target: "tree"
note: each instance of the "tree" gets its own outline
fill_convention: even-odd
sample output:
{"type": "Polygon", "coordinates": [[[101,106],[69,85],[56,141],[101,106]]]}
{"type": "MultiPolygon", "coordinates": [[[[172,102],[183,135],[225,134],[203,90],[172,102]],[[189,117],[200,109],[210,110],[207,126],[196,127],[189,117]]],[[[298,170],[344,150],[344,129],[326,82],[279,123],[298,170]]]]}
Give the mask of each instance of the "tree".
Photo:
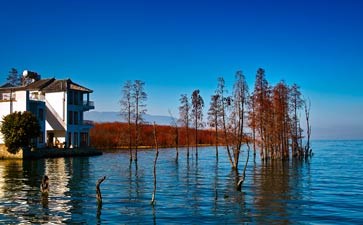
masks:
{"type": "Polygon", "coordinates": [[[132,88],[132,92],[131,96],[134,102],[134,112],[133,117],[134,115],[135,131],[135,161],[137,161],[137,154],[139,141],[140,131],[141,126],[139,125],[143,123],[143,115],[145,115],[146,111],[146,106],[145,102],[147,99],[147,95],[145,91],[144,92],[144,87],[145,83],[143,81],[139,80],[135,80],[133,85],[132,88]]]}
{"type": "Polygon", "coordinates": [[[181,104],[179,107],[179,115],[180,117],[179,121],[181,122],[182,126],[184,126],[186,130],[186,135],[187,153],[187,158],[189,158],[189,133],[190,115],[190,104],[188,98],[189,97],[185,94],[182,94],[179,100],[181,104]]]}
{"type": "Polygon", "coordinates": [[[171,111],[169,109],[169,114],[172,119],[171,121],[171,125],[173,128],[174,132],[171,133],[173,133],[173,137],[176,150],[176,157],[175,161],[178,162],[179,150],[179,128],[177,122],[174,117],[171,111]]]}
{"type": "Polygon", "coordinates": [[[302,147],[299,143],[299,140],[302,138],[300,134],[301,133],[300,122],[298,115],[298,110],[302,108],[303,104],[303,101],[301,95],[300,88],[297,84],[293,84],[293,85],[290,89],[290,109],[291,117],[291,134],[292,144],[291,142],[292,148],[292,155],[295,156],[301,155],[301,151],[302,147]]]}
{"type": "Polygon", "coordinates": [[[202,123],[203,117],[203,111],[204,103],[203,99],[200,94],[200,91],[198,90],[194,90],[191,97],[192,99],[192,119],[195,129],[195,139],[196,153],[196,157],[198,157],[198,129],[199,127],[203,127],[203,121],[202,123]]]}
{"type": "Polygon", "coordinates": [[[10,153],[15,154],[22,148],[29,147],[31,144],[31,138],[37,138],[41,133],[38,119],[30,112],[26,111],[24,112],[16,112],[6,115],[8,116],[3,117],[3,121],[1,125],[1,133],[3,134],[5,141],[5,145],[10,153]]]}
{"type": "Polygon", "coordinates": [[[127,122],[128,126],[128,138],[129,136],[128,142],[130,158],[130,163],[132,160],[132,126],[131,121],[133,113],[134,114],[133,110],[134,110],[133,104],[131,96],[132,88],[132,82],[128,80],[129,81],[126,81],[122,88],[122,97],[120,101],[121,109],[121,116],[123,116],[127,122]]]}
{"type": "Polygon", "coordinates": [[[245,117],[247,112],[248,101],[249,99],[248,86],[242,71],[237,71],[235,77],[235,81],[233,89],[233,96],[232,111],[230,117],[230,134],[232,134],[233,154],[233,161],[232,166],[234,169],[238,169],[239,158],[245,135],[244,130],[245,117]]]}
{"type": "Polygon", "coordinates": [[[214,127],[215,129],[215,137],[216,155],[217,160],[218,158],[218,131],[219,121],[218,123],[220,112],[220,99],[219,101],[220,96],[217,94],[213,95],[211,97],[210,107],[208,113],[208,122],[210,127],[214,127]]]}
{"type": "Polygon", "coordinates": [[[20,74],[19,76],[17,69],[15,68],[11,68],[11,69],[8,74],[7,80],[11,85],[16,86],[20,86],[21,84],[21,78],[22,78],[20,74]]]}
{"type": "Polygon", "coordinates": [[[270,94],[271,90],[265,77],[265,70],[261,68],[257,69],[255,84],[253,95],[253,99],[254,109],[252,110],[254,114],[253,117],[255,118],[254,125],[259,136],[260,140],[259,145],[260,143],[260,153],[262,161],[268,159],[268,153],[269,131],[269,117],[270,113],[269,111],[271,108],[270,94]]]}
{"type": "Polygon", "coordinates": [[[289,114],[289,88],[282,80],[273,88],[272,92],[272,96],[273,118],[274,116],[273,123],[273,150],[274,148],[273,157],[276,158],[276,157],[283,158],[289,158],[289,140],[290,136],[289,121],[290,121],[289,114]]]}
{"type": "Polygon", "coordinates": [[[122,89],[122,97],[120,101],[121,107],[121,115],[127,120],[128,126],[129,147],[130,155],[130,161],[132,161],[132,125],[134,125],[135,149],[135,161],[137,161],[137,152],[139,143],[140,133],[140,126],[143,122],[143,116],[146,112],[146,106],[145,102],[147,99],[147,95],[145,91],[144,92],[144,87],[145,83],[139,80],[135,80],[133,83],[130,81],[126,81],[122,89]]]}
{"type": "Polygon", "coordinates": [[[220,104],[220,123],[223,129],[224,143],[226,147],[229,160],[233,166],[233,162],[232,157],[230,151],[230,145],[228,136],[227,125],[227,114],[232,104],[232,98],[228,96],[226,98],[225,94],[228,92],[225,89],[225,82],[223,77],[219,77],[218,80],[218,86],[216,92],[216,94],[220,96],[219,98],[220,104]]]}
{"type": "Polygon", "coordinates": [[[304,109],[305,113],[306,121],[307,142],[305,146],[305,156],[307,156],[312,154],[312,150],[310,146],[311,130],[310,117],[310,113],[311,103],[310,99],[306,99],[308,100],[304,100],[304,109]]]}

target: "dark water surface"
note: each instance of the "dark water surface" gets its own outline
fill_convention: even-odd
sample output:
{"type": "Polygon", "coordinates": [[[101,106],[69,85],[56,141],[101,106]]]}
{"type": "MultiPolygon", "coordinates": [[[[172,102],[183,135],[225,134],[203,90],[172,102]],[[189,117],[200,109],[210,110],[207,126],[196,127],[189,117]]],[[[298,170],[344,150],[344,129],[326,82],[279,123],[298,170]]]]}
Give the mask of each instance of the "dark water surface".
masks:
{"type": "MultiPolygon", "coordinates": [[[[0,224],[50,223],[57,224],[206,224],[241,224],[245,223],[258,224],[363,224],[363,141],[314,141],[313,146],[315,154],[309,161],[270,162],[264,165],[257,157],[256,162],[250,160],[246,174],[246,180],[240,193],[235,190],[236,174],[232,171],[224,149],[220,148],[219,162],[215,157],[215,148],[211,147],[199,149],[199,156],[197,161],[192,150],[190,160],[186,160],[186,150],[181,148],[179,162],[175,162],[175,149],[161,149],[157,167],[157,191],[155,208],[150,205],[153,188],[153,163],[155,151],[140,151],[137,168],[134,163],[130,168],[128,152],[106,153],[102,156],[95,157],[46,159],[29,161],[20,161],[8,160],[0,161],[0,224]],[[50,192],[48,197],[42,197],[39,190],[40,183],[43,173],[50,177],[50,192]],[[103,200],[102,206],[98,206],[95,196],[95,182],[104,175],[108,177],[101,185],[103,200]]],[[[244,162],[242,160],[240,168],[242,171],[244,162]]]]}

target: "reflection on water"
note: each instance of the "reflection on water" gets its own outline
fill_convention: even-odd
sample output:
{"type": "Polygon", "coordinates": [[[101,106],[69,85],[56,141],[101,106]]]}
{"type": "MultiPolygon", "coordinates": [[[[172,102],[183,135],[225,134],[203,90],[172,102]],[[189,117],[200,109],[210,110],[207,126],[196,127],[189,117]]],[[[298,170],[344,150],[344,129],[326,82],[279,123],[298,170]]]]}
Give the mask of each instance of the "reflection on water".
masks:
{"type": "MultiPolygon", "coordinates": [[[[6,201],[0,203],[0,211],[2,215],[0,221],[11,221],[15,223],[25,223],[29,222],[42,223],[48,222],[59,223],[64,223],[71,220],[73,204],[70,189],[70,181],[77,179],[77,175],[72,172],[76,169],[71,162],[78,159],[70,159],[59,158],[55,159],[35,160],[5,160],[0,162],[0,187],[1,199],[6,201]],[[40,188],[41,179],[44,174],[48,175],[50,179],[50,190],[48,195],[41,195],[40,188]]],[[[88,171],[83,170],[76,173],[81,174],[88,171]]],[[[77,167],[83,163],[76,162],[77,167]]],[[[88,160],[87,157],[81,160],[88,160]]]]}
{"type": "MultiPolygon", "coordinates": [[[[0,223],[43,223],[66,224],[136,223],[140,224],[180,223],[205,224],[227,223],[238,224],[244,223],[263,224],[333,223],[338,220],[359,223],[363,218],[359,210],[362,206],[363,199],[361,191],[363,186],[359,179],[363,174],[363,168],[359,160],[363,160],[363,153],[359,148],[362,143],[356,144],[346,143],[339,145],[319,141],[314,145],[316,156],[308,161],[296,161],[292,160],[283,162],[273,161],[261,164],[257,157],[256,162],[250,161],[246,173],[246,178],[241,192],[237,192],[235,186],[239,174],[231,168],[224,149],[220,149],[220,158],[216,160],[214,148],[201,148],[197,159],[192,151],[188,160],[185,149],[180,149],[179,162],[175,162],[174,149],[163,149],[160,153],[157,166],[157,181],[156,206],[150,204],[153,188],[153,167],[154,151],[139,151],[139,162],[130,164],[128,153],[119,152],[107,153],[102,156],[87,158],[66,158],[23,161],[10,160],[0,161],[0,223]],[[39,189],[41,178],[46,173],[50,179],[50,191],[48,196],[42,196],[39,189]],[[95,195],[96,181],[103,176],[108,176],[101,186],[103,203],[98,205],[95,195]],[[332,148],[349,149],[350,154],[345,155],[339,154],[339,161],[332,148]],[[358,161],[349,162],[344,157],[353,158],[353,154],[358,161]],[[353,172],[358,178],[352,178],[353,172]]],[[[244,165],[243,159],[240,165],[244,165]]]]}
{"type": "Polygon", "coordinates": [[[302,180],[301,171],[302,165],[297,165],[302,162],[293,160],[294,161],[271,161],[263,164],[259,167],[254,167],[253,174],[253,185],[255,189],[254,202],[257,215],[255,220],[259,223],[267,223],[274,218],[281,218],[279,219],[274,219],[276,224],[295,224],[296,222],[294,215],[295,214],[300,216],[302,208],[299,202],[304,198],[301,196],[302,184],[302,180]],[[292,210],[289,205],[290,203],[294,204],[292,210]]]}

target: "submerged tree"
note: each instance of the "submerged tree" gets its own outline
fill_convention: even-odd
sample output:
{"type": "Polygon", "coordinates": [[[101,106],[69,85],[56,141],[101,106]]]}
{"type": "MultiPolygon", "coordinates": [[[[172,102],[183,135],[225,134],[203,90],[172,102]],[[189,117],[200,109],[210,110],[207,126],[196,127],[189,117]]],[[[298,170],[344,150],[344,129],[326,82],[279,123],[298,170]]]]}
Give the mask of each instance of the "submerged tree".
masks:
{"type": "Polygon", "coordinates": [[[203,99],[200,94],[200,91],[198,90],[194,90],[192,94],[192,112],[191,110],[192,119],[195,129],[195,141],[196,153],[196,157],[198,157],[198,129],[199,127],[203,127],[203,111],[204,103],[203,99]]]}
{"type": "Polygon", "coordinates": [[[132,91],[132,82],[128,80],[129,81],[126,81],[122,88],[122,97],[120,101],[121,109],[121,114],[127,122],[128,126],[128,143],[130,158],[130,163],[133,159],[132,154],[132,122],[131,120],[134,113],[133,100],[131,97],[132,91]]]}
{"type": "Polygon", "coordinates": [[[171,126],[172,126],[174,131],[173,134],[174,134],[173,137],[176,150],[176,157],[175,161],[178,162],[179,150],[179,128],[177,122],[173,116],[170,110],[169,109],[169,114],[171,118],[171,126]]]}
{"type": "Polygon", "coordinates": [[[233,153],[232,168],[238,169],[239,158],[242,146],[245,141],[244,124],[246,120],[245,118],[246,116],[249,97],[248,86],[242,71],[237,71],[235,77],[235,81],[233,89],[233,98],[232,109],[229,121],[229,126],[230,130],[229,132],[231,135],[232,140],[231,141],[233,153]]]}
{"type": "Polygon", "coordinates": [[[135,149],[135,161],[137,161],[137,152],[139,143],[140,129],[141,125],[143,121],[143,116],[146,112],[146,106],[145,102],[147,99],[147,95],[145,91],[144,92],[144,87],[145,83],[139,80],[135,80],[133,83],[130,81],[126,81],[122,89],[122,97],[120,101],[121,107],[121,114],[126,120],[128,124],[129,149],[130,153],[130,161],[132,161],[132,125],[134,125],[135,149]]]}
{"type": "Polygon", "coordinates": [[[211,97],[210,107],[208,113],[208,122],[209,126],[215,128],[215,139],[216,155],[217,160],[218,158],[218,144],[219,146],[218,139],[218,131],[220,112],[220,96],[217,94],[213,95],[211,97]]]}
{"type": "Polygon", "coordinates": [[[271,109],[270,104],[271,106],[270,97],[270,88],[267,81],[265,77],[265,72],[261,67],[257,71],[255,83],[254,91],[252,96],[254,105],[253,111],[254,115],[253,116],[255,119],[253,125],[256,126],[252,129],[256,129],[260,139],[259,143],[261,159],[263,160],[268,158],[268,145],[269,133],[268,135],[269,129],[269,117],[270,113],[269,110],[271,109]]]}
{"type": "Polygon", "coordinates": [[[298,85],[294,84],[293,85],[290,90],[290,105],[291,129],[291,142],[292,154],[294,157],[300,155],[301,155],[302,148],[300,144],[300,139],[302,138],[300,134],[301,132],[300,123],[300,119],[298,115],[298,110],[302,108],[303,104],[303,101],[301,95],[300,88],[298,85]]]}
{"type": "Polygon", "coordinates": [[[312,154],[312,150],[310,145],[311,131],[310,117],[310,113],[311,103],[309,98],[308,100],[304,100],[304,108],[306,120],[306,124],[307,140],[305,147],[305,156],[311,155],[312,154]]]}
{"type": "Polygon", "coordinates": [[[290,135],[289,120],[290,122],[289,115],[289,87],[282,81],[273,88],[272,93],[273,120],[273,132],[272,134],[273,152],[271,153],[273,158],[289,158],[289,139],[290,135]]]}
{"type": "Polygon", "coordinates": [[[157,176],[156,169],[157,161],[159,153],[158,148],[158,141],[157,136],[156,125],[154,121],[153,128],[153,133],[155,144],[155,155],[153,167],[154,184],[152,197],[151,204],[154,205],[155,203],[156,192],[157,182],[157,176]]]}
{"type": "Polygon", "coordinates": [[[135,80],[131,90],[133,90],[131,96],[134,102],[134,111],[135,135],[135,161],[137,161],[137,155],[139,142],[140,132],[140,126],[143,122],[143,117],[146,112],[146,106],[145,102],[147,99],[147,95],[145,91],[144,92],[144,87],[145,83],[143,81],[139,80],[135,80]]]}
{"type": "Polygon", "coordinates": [[[189,159],[189,133],[190,115],[190,104],[188,98],[189,97],[185,94],[182,94],[180,99],[179,114],[180,118],[179,120],[184,128],[186,129],[186,136],[187,152],[187,156],[189,159]]]}

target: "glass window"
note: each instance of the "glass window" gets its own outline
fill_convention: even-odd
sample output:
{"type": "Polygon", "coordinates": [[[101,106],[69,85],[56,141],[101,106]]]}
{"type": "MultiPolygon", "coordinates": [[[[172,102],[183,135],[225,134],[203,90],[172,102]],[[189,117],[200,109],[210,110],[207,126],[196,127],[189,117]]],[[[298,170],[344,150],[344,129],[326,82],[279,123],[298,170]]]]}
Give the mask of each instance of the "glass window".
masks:
{"type": "Polygon", "coordinates": [[[44,121],[44,112],[43,108],[39,108],[39,113],[38,117],[39,115],[39,120],[42,121],[44,121]]]}
{"type": "Polygon", "coordinates": [[[68,111],[68,124],[73,124],[73,111],[68,111]]]}
{"type": "Polygon", "coordinates": [[[78,124],[78,112],[74,112],[74,124],[78,124]]]}

